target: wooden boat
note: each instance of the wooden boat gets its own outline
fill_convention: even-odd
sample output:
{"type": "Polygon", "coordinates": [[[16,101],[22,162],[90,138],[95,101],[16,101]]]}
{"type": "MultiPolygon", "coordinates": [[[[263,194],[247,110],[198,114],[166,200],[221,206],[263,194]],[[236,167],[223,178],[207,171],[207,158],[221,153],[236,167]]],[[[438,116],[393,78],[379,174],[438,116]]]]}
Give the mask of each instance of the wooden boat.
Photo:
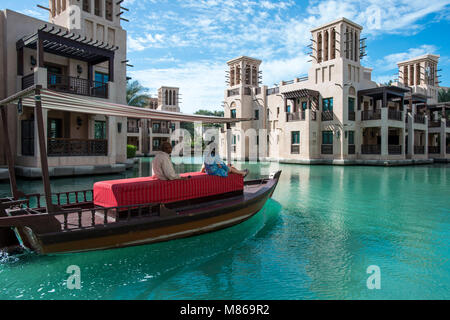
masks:
{"type": "Polygon", "coordinates": [[[215,231],[236,225],[250,218],[262,209],[267,200],[271,197],[277,185],[281,172],[277,172],[266,179],[246,181],[242,192],[235,192],[213,196],[163,204],[149,204],[107,208],[96,206],[93,201],[85,201],[92,191],[84,191],[55,194],[53,198],[59,202],[63,199],[75,199],[61,206],[64,211],[53,213],[46,213],[46,208],[37,203],[37,208],[31,208],[30,204],[33,200],[37,201],[41,197],[36,195],[26,196],[26,200],[16,201],[10,198],[0,200],[0,208],[3,208],[3,217],[0,217],[0,228],[13,228],[18,239],[23,246],[41,254],[77,252],[118,248],[130,246],[148,244],[183,238],[215,231]]]}

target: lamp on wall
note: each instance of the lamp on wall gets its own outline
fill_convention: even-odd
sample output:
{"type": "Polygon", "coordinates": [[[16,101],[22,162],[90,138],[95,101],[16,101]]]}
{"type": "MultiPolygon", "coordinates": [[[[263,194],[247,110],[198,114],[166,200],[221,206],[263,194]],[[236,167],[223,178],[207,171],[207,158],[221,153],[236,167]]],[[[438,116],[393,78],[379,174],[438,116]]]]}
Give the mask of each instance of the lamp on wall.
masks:
{"type": "Polygon", "coordinates": [[[34,66],[32,67],[36,66],[37,62],[35,57],[32,55],[30,57],[30,62],[31,66],[34,66]]]}
{"type": "Polygon", "coordinates": [[[80,76],[83,71],[83,69],[81,65],[77,65],[77,70],[78,76],[79,74],[80,76]]]}

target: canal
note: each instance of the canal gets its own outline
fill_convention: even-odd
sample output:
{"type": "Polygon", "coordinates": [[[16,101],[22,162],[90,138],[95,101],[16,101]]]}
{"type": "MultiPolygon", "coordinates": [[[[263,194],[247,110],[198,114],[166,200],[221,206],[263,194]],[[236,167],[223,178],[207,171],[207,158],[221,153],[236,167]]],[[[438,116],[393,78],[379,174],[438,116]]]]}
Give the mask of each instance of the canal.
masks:
{"type": "MultiPolygon", "coordinates": [[[[30,253],[14,256],[1,255],[0,260],[0,299],[450,299],[450,165],[440,165],[405,167],[362,167],[306,166],[271,163],[237,163],[237,167],[251,169],[250,179],[281,169],[283,172],[277,190],[261,212],[241,225],[211,234],[159,244],[89,253],[54,256],[40,256],[30,253]],[[82,286],[80,290],[69,290],[66,285],[67,267],[73,265],[80,266],[82,286]],[[367,268],[374,265],[380,268],[381,290],[367,289],[367,268]]],[[[54,192],[88,189],[97,181],[150,175],[151,159],[143,158],[133,169],[118,175],[96,176],[56,179],[52,181],[54,192]]],[[[27,193],[43,192],[41,182],[19,180],[20,189],[27,193]]],[[[175,166],[179,172],[200,170],[200,164],[193,162],[175,166]]],[[[0,197],[9,195],[9,185],[0,182],[0,197]]]]}

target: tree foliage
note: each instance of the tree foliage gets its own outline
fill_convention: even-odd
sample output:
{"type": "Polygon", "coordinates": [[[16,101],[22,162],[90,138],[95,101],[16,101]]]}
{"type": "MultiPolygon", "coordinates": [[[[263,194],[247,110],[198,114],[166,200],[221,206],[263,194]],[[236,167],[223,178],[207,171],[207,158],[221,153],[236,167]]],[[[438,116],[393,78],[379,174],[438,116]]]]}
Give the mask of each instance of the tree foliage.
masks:
{"type": "Polygon", "coordinates": [[[441,88],[439,91],[438,96],[438,102],[450,102],[450,88],[448,89],[441,88]]]}
{"type": "Polygon", "coordinates": [[[148,103],[150,96],[148,93],[148,89],[144,87],[137,81],[127,82],[127,90],[126,94],[127,104],[131,106],[140,107],[145,107],[148,103]]]}

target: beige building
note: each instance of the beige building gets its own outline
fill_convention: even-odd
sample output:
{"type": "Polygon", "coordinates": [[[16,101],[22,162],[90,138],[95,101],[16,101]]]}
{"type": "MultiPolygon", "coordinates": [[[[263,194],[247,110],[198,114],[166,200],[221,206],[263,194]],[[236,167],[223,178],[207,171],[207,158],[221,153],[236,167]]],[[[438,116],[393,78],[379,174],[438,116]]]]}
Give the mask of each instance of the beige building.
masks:
{"type": "MultiPolygon", "coordinates": [[[[229,61],[228,82],[224,103],[225,117],[253,117],[254,121],[238,124],[232,128],[232,155],[237,159],[262,159],[292,163],[361,164],[397,164],[430,163],[430,159],[447,161],[450,157],[449,146],[450,123],[448,111],[450,106],[437,103],[438,86],[437,77],[437,67],[439,56],[427,55],[399,63],[399,82],[391,86],[381,86],[371,80],[372,69],[362,66],[361,61],[365,54],[365,40],[361,38],[362,26],[343,18],[311,30],[311,66],[307,75],[290,81],[284,81],[272,88],[260,85],[260,61],[246,56],[229,61]]],[[[226,134],[221,137],[222,151],[226,146],[226,134]]]]}
{"type": "MultiPolygon", "coordinates": [[[[121,26],[121,2],[106,0],[49,0],[49,22],[42,21],[10,10],[0,11],[0,77],[0,98],[4,98],[36,84],[53,91],[96,100],[126,104],[126,32],[121,26]]],[[[126,118],[87,115],[82,113],[62,111],[51,111],[44,109],[44,123],[47,127],[46,134],[50,171],[51,175],[56,176],[114,172],[126,170],[126,118]]],[[[6,109],[17,174],[30,177],[40,176],[40,165],[38,148],[36,119],[33,108],[18,109],[17,105],[11,105],[6,109]]],[[[0,147],[0,166],[5,164],[4,152],[0,147]]]]}
{"type": "MultiPolygon", "coordinates": [[[[179,140],[172,140],[171,136],[174,131],[180,128],[180,122],[174,121],[149,120],[143,119],[136,119],[128,118],[127,122],[128,124],[127,143],[137,147],[137,156],[154,155],[156,151],[160,151],[160,148],[163,142],[170,142],[174,145],[179,140]]],[[[150,109],[169,112],[180,113],[180,97],[179,88],[175,87],[166,87],[164,86],[158,89],[158,98],[150,98],[146,107],[150,109]]]]}

